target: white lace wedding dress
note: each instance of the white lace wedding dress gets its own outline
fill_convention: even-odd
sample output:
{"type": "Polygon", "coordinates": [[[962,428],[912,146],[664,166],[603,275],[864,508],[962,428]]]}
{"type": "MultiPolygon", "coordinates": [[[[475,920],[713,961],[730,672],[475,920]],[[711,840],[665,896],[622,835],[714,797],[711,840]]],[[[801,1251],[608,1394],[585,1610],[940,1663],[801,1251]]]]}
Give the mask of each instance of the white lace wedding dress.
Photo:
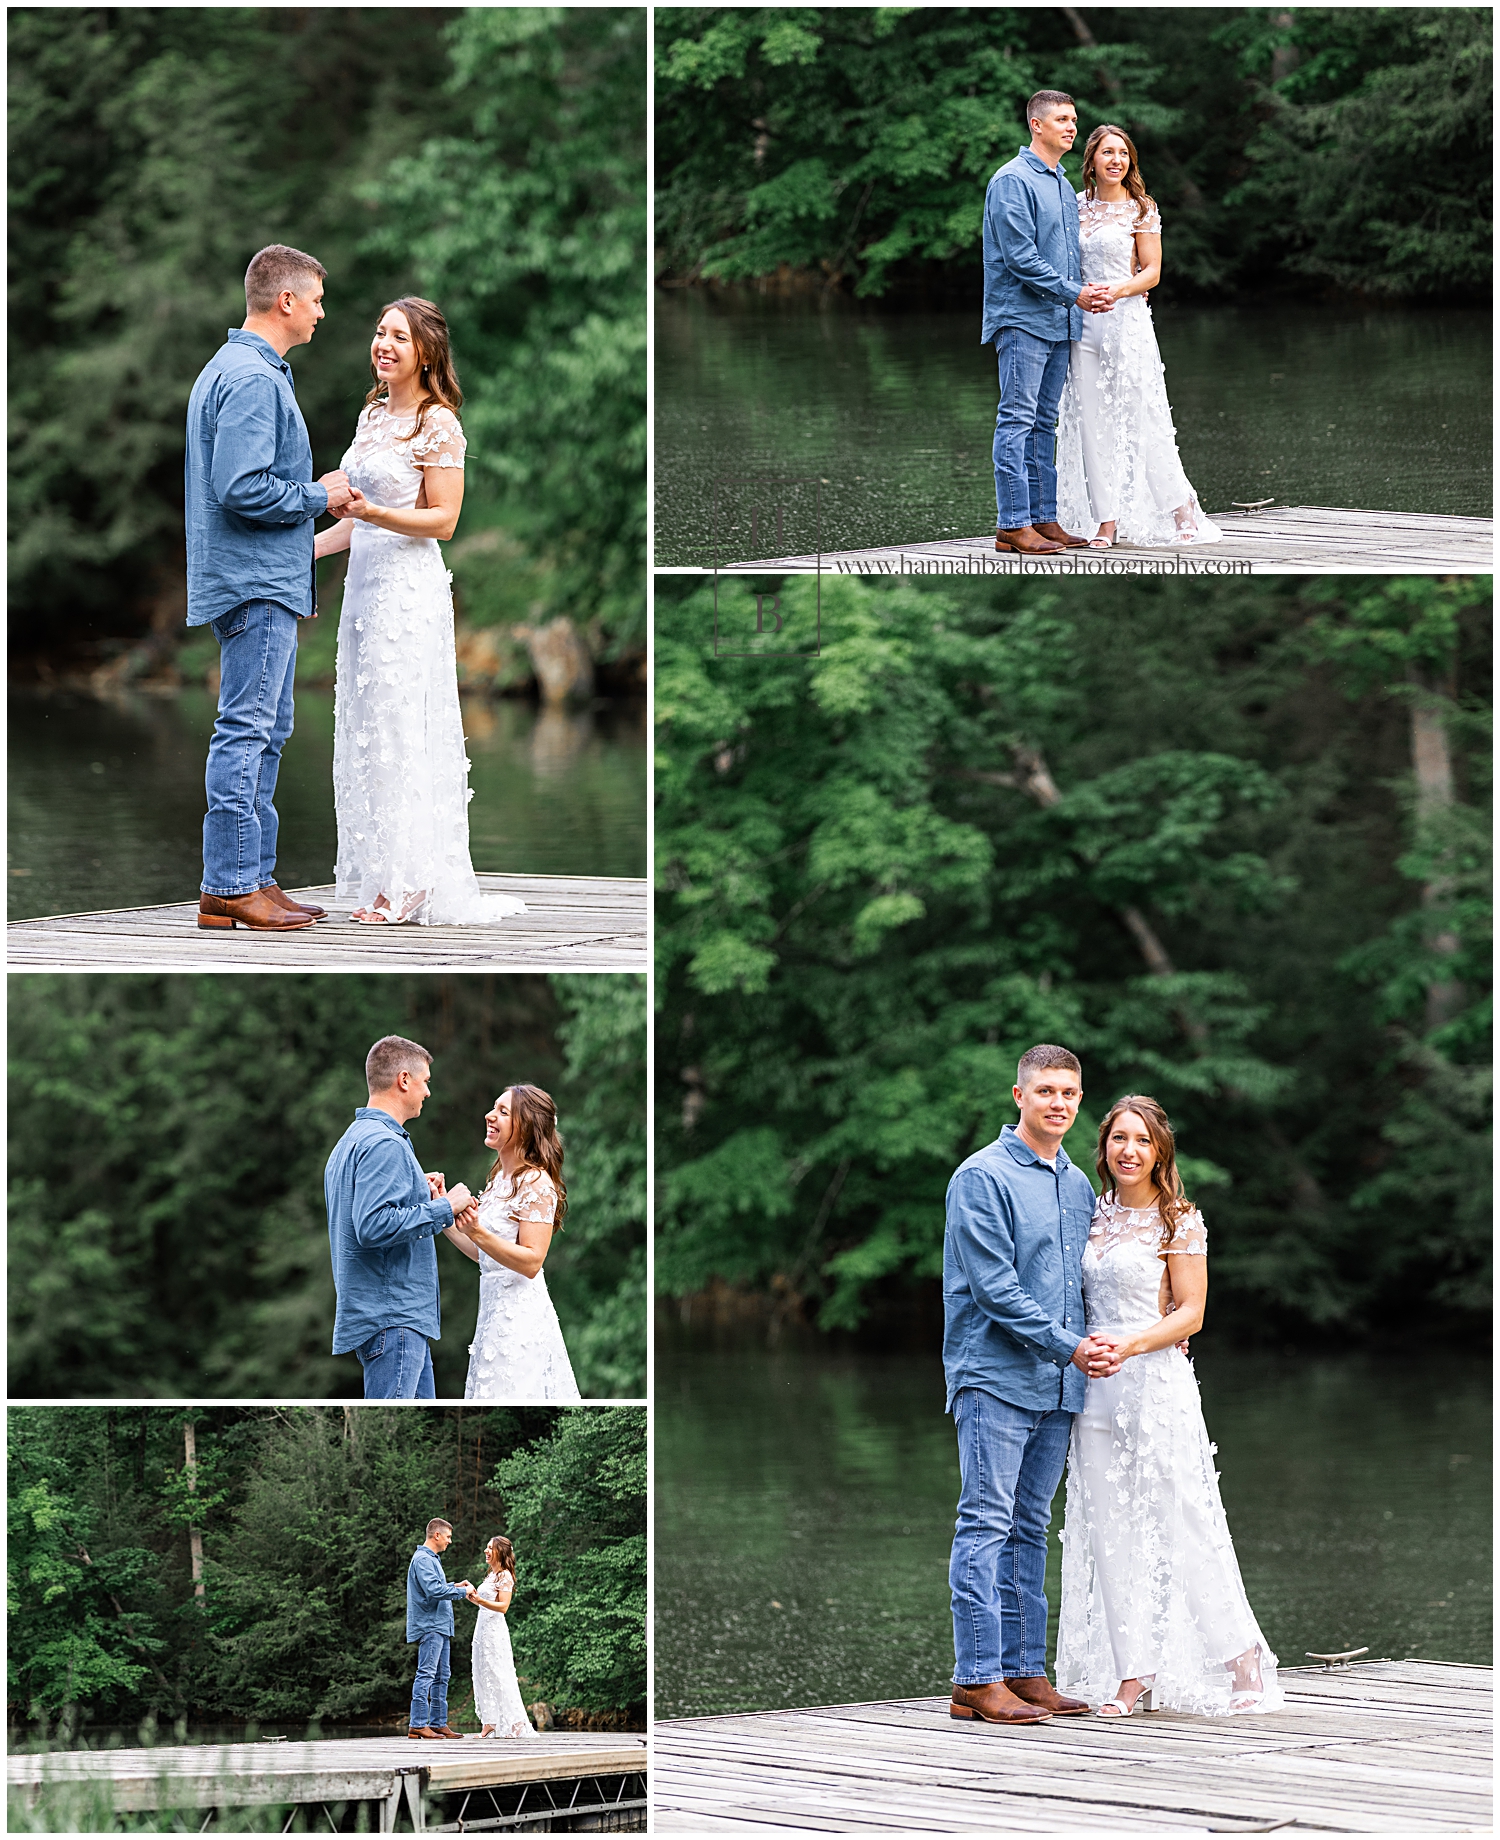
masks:
{"type": "MultiPolygon", "coordinates": [[[[483,923],[525,910],[520,901],[481,893],[471,866],[468,836],[469,769],[458,697],[450,578],[437,540],[401,536],[355,520],[338,634],[333,772],[338,841],[336,895],[365,908],[383,893],[394,915],[424,925],[483,923]]],[[[425,467],[462,468],[466,443],[456,416],[445,408],[429,409],[422,432],[408,441],[414,417],[394,418],[381,402],[362,410],[354,441],[340,464],[372,504],[411,510],[417,503],[425,467]]]]}
{"type": "MultiPolygon", "coordinates": [[[[518,1687],[506,1614],[478,1609],[471,1650],[471,1677],[476,1711],[482,1723],[495,1726],[492,1736],[511,1739],[528,1738],[534,1734],[518,1687]]],[[[490,1571],[477,1588],[477,1595],[491,1602],[498,1601],[502,1580],[509,1578],[514,1589],[513,1574],[490,1571]]]]}
{"type": "MultiPolygon", "coordinates": [[[[465,1399],[502,1403],[557,1403],[578,1401],[580,1397],[556,1314],[548,1293],[544,1271],[529,1279],[500,1264],[481,1249],[479,1256],[481,1276],[479,1311],[466,1382],[465,1399]]],[[[546,1171],[527,1167],[511,1179],[500,1173],[479,1198],[479,1223],[488,1233],[515,1244],[522,1221],[552,1222],[556,1213],[557,1191],[546,1171]]]]}
{"type": "MultiPolygon", "coordinates": [[[[1151,312],[1144,294],[1119,300],[1106,314],[1083,313],[1083,339],[1073,343],[1060,411],[1058,441],[1058,520],[1068,532],[1092,538],[1106,521],[1116,523],[1115,541],[1143,547],[1218,541],[1223,531],[1204,516],[1181,464],[1151,312]]],[[[1153,207],[1137,225],[1135,199],[1113,204],[1079,195],[1082,278],[1085,286],[1130,280],[1135,231],[1160,234],[1162,220],[1153,207]]]]}
{"type": "MultiPolygon", "coordinates": [[[[1185,1356],[1171,1346],[1130,1358],[1114,1378],[1087,1381],[1084,1409],[1074,1419],[1069,1454],[1056,1669],[1059,1690],[1097,1704],[1115,1695],[1122,1680],[1155,1675],[1155,1705],[1197,1714],[1227,1714],[1232,1691],[1265,1689],[1255,1711],[1277,1710],[1283,1703],[1276,1662],[1246,1598],[1224,1510],[1193,1369],[1185,1356]],[[1242,1657],[1238,1682],[1230,1665],[1242,1657]]],[[[1081,1266],[1087,1330],[1137,1330],[1157,1323],[1165,1252],[1206,1256],[1206,1227],[1196,1210],[1183,1217],[1167,1241],[1158,1210],[1129,1210],[1104,1199],[1097,1206],[1081,1266]]]]}

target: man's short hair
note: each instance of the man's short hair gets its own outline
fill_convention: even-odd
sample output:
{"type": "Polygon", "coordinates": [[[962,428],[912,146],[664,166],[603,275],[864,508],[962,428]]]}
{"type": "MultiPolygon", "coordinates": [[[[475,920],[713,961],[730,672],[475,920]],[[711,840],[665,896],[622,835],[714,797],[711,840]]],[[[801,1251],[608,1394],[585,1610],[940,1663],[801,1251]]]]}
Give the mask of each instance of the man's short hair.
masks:
{"type": "Polygon", "coordinates": [[[1028,1077],[1049,1069],[1065,1069],[1081,1076],[1081,1065],[1078,1059],[1071,1051],[1054,1044],[1040,1044],[1027,1050],[1018,1062],[1016,1084],[1024,1088],[1028,1081],[1028,1077]]]}
{"type": "Polygon", "coordinates": [[[446,1529],[452,1532],[452,1524],[442,1519],[435,1519],[429,1521],[426,1530],[426,1537],[430,1539],[437,1530],[446,1529]]]}
{"type": "Polygon", "coordinates": [[[1066,93],[1056,90],[1046,89],[1033,93],[1026,106],[1026,120],[1028,124],[1035,118],[1044,116],[1053,109],[1062,106],[1076,106],[1073,98],[1066,93]]]}
{"type": "Polygon", "coordinates": [[[367,1055],[365,1070],[368,1089],[372,1094],[387,1091],[394,1085],[399,1074],[403,1072],[419,1073],[431,1067],[432,1055],[419,1044],[408,1039],[393,1035],[382,1038],[374,1044],[367,1055]]]}
{"type": "Polygon", "coordinates": [[[315,258],[290,246],[274,244],[262,249],[253,257],[245,274],[246,309],[252,313],[268,312],[275,306],[280,292],[288,289],[300,295],[313,279],[326,279],[327,271],[315,258]]]}

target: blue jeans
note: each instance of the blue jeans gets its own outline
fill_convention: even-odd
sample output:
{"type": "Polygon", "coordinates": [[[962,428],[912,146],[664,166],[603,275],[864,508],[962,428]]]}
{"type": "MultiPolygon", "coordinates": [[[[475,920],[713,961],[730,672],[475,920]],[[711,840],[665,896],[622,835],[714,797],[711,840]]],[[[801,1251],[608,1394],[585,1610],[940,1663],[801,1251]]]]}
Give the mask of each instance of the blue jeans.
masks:
{"type": "Polygon", "coordinates": [[[431,1632],[418,1638],[417,1673],[414,1681],[409,1724],[414,1729],[427,1727],[440,1728],[448,1723],[447,1693],[450,1671],[451,1637],[431,1632]]]}
{"type": "Polygon", "coordinates": [[[1052,1501],[1063,1474],[1073,1414],[1060,1410],[1034,1410],[1014,1406],[976,1388],[963,1388],[952,1404],[959,1448],[961,1492],[950,1566],[956,1685],[978,1686],[1004,1679],[1045,1675],[1048,1611],[1045,1594],[1046,1546],[1052,1501]]]}
{"type": "Polygon", "coordinates": [[[210,745],[205,778],[208,808],[203,827],[204,892],[226,898],[252,893],[274,881],[278,822],[273,800],[282,751],[292,732],[294,716],[293,686],[299,622],[296,615],[273,601],[251,599],[210,623],[221,650],[218,713],[210,745]]]}
{"type": "Polygon", "coordinates": [[[430,1347],[425,1337],[410,1328],[397,1327],[380,1330],[355,1350],[364,1372],[364,1398],[369,1399],[435,1399],[435,1380],[430,1347]]]}
{"type": "Polygon", "coordinates": [[[1000,396],[993,447],[998,529],[1012,530],[1056,519],[1056,434],[1061,397],[1066,378],[1071,348],[1069,340],[1050,341],[1013,327],[1003,327],[996,337],[1000,396]]]}

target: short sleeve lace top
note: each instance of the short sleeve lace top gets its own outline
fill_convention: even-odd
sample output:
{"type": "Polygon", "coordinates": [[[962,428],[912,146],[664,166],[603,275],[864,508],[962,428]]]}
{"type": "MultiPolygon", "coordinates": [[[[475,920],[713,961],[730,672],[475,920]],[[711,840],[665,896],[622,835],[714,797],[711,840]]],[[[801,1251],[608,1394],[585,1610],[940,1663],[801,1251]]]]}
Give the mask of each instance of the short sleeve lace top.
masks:
{"type": "Polygon", "coordinates": [[[1098,1252],[1129,1238],[1149,1247],[1161,1258],[1170,1254],[1207,1255],[1206,1223],[1197,1208],[1187,1208],[1170,1228],[1165,1227],[1157,1207],[1137,1209],[1123,1206],[1107,1193],[1099,1198],[1090,1228],[1090,1242],[1098,1252]]]}
{"type": "Polygon", "coordinates": [[[1105,228],[1122,228],[1132,235],[1140,233],[1161,234],[1162,225],[1160,213],[1153,200],[1143,207],[1139,207],[1136,200],[1129,197],[1116,202],[1107,202],[1098,198],[1090,199],[1081,191],[1078,196],[1081,238],[1086,241],[1105,228]]]}

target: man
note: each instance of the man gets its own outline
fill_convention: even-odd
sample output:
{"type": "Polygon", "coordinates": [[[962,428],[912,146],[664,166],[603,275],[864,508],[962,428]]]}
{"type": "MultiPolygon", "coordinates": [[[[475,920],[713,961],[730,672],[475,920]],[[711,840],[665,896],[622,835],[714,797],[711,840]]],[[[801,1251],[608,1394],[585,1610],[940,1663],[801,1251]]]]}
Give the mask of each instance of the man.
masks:
{"type": "Polygon", "coordinates": [[[451,1523],[435,1518],[427,1524],[425,1541],[416,1548],[408,1569],[406,1642],[418,1644],[417,1666],[409,1718],[409,1739],[460,1739],[464,1734],[447,1724],[447,1691],[451,1668],[451,1642],[454,1631],[452,1600],[469,1600],[475,1591],[469,1580],[449,1585],[439,1558],[453,1538],[451,1523]]]}
{"type": "Polygon", "coordinates": [[[1056,522],[1056,428],[1072,341],[1082,336],[1081,311],[1108,312],[1114,303],[1108,286],[1082,286],[1077,200],[1060,164],[1077,135],[1077,118],[1072,99],[1060,91],[1042,90],[1026,105],[1032,142],[993,176],[987,190],[983,229],[984,309],[981,344],[994,343],[998,359],[1000,398],[993,449],[997,505],[996,549],[1043,555],[1086,544],[1086,539],[1066,533],[1056,522]]]}
{"type": "Polygon", "coordinates": [[[325,509],[337,513],[350,500],[347,476],[338,470],[313,483],[311,448],[286,359],[288,349],[310,342],[322,312],[324,268],[312,257],[284,245],[271,245],[254,256],[245,275],[246,318],[198,375],[188,407],[185,486],[189,626],[210,625],[221,649],[218,714],[208,754],[199,927],[296,931],[326,917],[322,909],[290,900],[275,883],[278,818],[273,801],[281,754],[294,726],[293,683],[299,620],[315,616],[314,521],[325,509]]]}
{"type": "Polygon", "coordinates": [[[430,1090],[431,1056],[419,1043],[389,1035],[373,1045],[366,1059],[367,1101],[330,1155],[324,1176],[332,1264],[337,1300],[332,1353],[356,1352],[363,1369],[365,1399],[435,1398],[430,1341],[440,1338],[440,1298],[435,1239],[473,1199],[461,1182],[445,1195],[432,1192],[443,1180],[422,1171],[405,1126],[420,1113],[430,1090]]]}
{"type": "Polygon", "coordinates": [[[948,1403],[958,1435],[962,1491],[949,1570],[956,1660],[950,1716],[1010,1725],[1040,1723],[1056,1714],[1084,1714],[1086,1703],[1060,1696],[1046,1677],[1046,1540],[1052,1500],[1062,1476],[1073,1415],[1083,1407],[1085,1375],[1106,1376],[1121,1366],[1111,1347],[1085,1335],[1080,1266],[1094,1205],[1094,1189],[1061,1147],[1081,1102],[1081,1065],[1068,1049],[1048,1044],[1030,1048],[1019,1061],[1013,1094],[1020,1120],[959,1166],[948,1187],[944,1261],[944,1361],[948,1403]]]}

